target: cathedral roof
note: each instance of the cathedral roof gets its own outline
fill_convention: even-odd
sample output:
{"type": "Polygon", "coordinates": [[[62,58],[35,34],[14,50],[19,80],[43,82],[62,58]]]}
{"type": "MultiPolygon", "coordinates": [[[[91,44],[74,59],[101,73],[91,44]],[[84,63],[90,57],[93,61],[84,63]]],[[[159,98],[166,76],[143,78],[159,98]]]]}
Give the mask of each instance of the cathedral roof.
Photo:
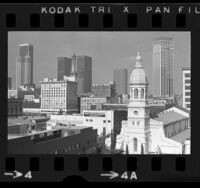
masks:
{"type": "Polygon", "coordinates": [[[182,143],[186,140],[189,139],[190,141],[191,137],[191,129],[189,128],[181,132],[170,138],[171,139],[178,142],[182,143]]]}
{"type": "Polygon", "coordinates": [[[130,83],[133,84],[146,84],[148,83],[145,71],[144,70],[141,62],[142,60],[141,56],[139,55],[139,51],[138,54],[136,58],[136,64],[131,74],[130,79],[130,83]]]}
{"type": "Polygon", "coordinates": [[[157,118],[153,118],[158,121],[163,122],[163,125],[167,125],[174,122],[182,120],[187,118],[189,118],[179,113],[173,111],[171,112],[166,112],[158,114],[158,117],[157,118]]]}

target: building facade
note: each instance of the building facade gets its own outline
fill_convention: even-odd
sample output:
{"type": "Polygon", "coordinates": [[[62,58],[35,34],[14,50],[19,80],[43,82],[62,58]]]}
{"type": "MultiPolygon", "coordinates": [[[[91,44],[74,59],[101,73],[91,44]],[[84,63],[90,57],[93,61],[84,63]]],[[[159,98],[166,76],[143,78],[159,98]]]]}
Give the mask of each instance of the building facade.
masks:
{"type": "Polygon", "coordinates": [[[97,109],[102,110],[102,105],[107,103],[107,98],[103,97],[105,98],[91,97],[81,97],[80,100],[80,111],[82,112],[84,110],[88,110],[97,109]]]}
{"type": "Polygon", "coordinates": [[[8,98],[14,98],[12,97],[17,98],[18,98],[18,90],[10,89],[8,91],[8,98]]]}
{"type": "Polygon", "coordinates": [[[92,94],[96,97],[105,97],[114,98],[116,95],[116,87],[115,83],[111,82],[110,83],[98,84],[96,84],[92,85],[92,94]]]}
{"type": "Polygon", "coordinates": [[[173,83],[174,81],[173,69],[174,63],[174,51],[173,42],[172,38],[165,38],[161,37],[163,38],[156,38],[153,43],[153,61],[152,80],[152,94],[157,97],[172,97],[174,93],[173,83]]]}
{"type": "Polygon", "coordinates": [[[88,56],[82,55],[81,56],[77,56],[77,75],[78,77],[83,79],[83,93],[91,93],[92,81],[92,58],[88,56]]]}
{"type": "Polygon", "coordinates": [[[69,113],[76,112],[77,112],[77,84],[76,82],[68,81],[70,80],[57,81],[57,79],[52,80],[47,78],[45,78],[44,81],[40,82],[41,84],[41,112],[57,112],[61,111],[69,113]]]}
{"type": "Polygon", "coordinates": [[[30,133],[22,136],[20,135],[8,135],[8,153],[11,154],[91,154],[96,153],[97,149],[97,131],[92,129],[91,127],[84,127],[74,126],[62,127],[58,126],[53,129],[49,130],[42,131],[30,133]]]}
{"type": "Polygon", "coordinates": [[[116,137],[116,149],[121,151],[125,154],[187,154],[191,152],[189,150],[190,146],[190,132],[189,113],[186,112],[176,107],[171,108],[163,111],[163,113],[159,113],[155,119],[150,118],[150,107],[148,103],[148,83],[147,78],[141,63],[141,58],[138,53],[135,67],[130,77],[130,100],[128,106],[128,114],[127,121],[122,121],[122,126],[120,134],[116,137]]]}
{"type": "Polygon", "coordinates": [[[8,77],[8,89],[12,89],[12,78],[10,77],[8,77]]]}
{"type": "Polygon", "coordinates": [[[127,69],[115,69],[113,74],[113,78],[114,82],[116,85],[116,91],[117,95],[121,95],[124,94],[126,95],[128,91],[127,92],[128,86],[128,73],[127,69]]]}
{"type": "Polygon", "coordinates": [[[76,54],[74,53],[71,59],[71,67],[70,74],[68,75],[66,75],[66,79],[68,79],[72,81],[76,81],[78,85],[78,95],[81,95],[85,93],[91,93],[92,81],[92,58],[88,56],[83,55],[81,56],[76,56],[76,54]]]}
{"type": "Polygon", "coordinates": [[[21,86],[25,85],[26,84],[32,84],[33,82],[33,45],[29,44],[21,44],[19,50],[19,57],[17,57],[16,62],[16,89],[17,89],[21,86]]]}
{"type": "Polygon", "coordinates": [[[23,102],[20,98],[16,98],[12,97],[10,98],[8,98],[8,117],[13,117],[22,116],[23,114],[23,102]]]}
{"type": "Polygon", "coordinates": [[[70,76],[71,72],[71,69],[72,59],[67,57],[58,57],[57,62],[57,80],[59,81],[64,79],[64,76],[70,76]]]}
{"type": "Polygon", "coordinates": [[[189,68],[184,68],[182,69],[183,77],[183,107],[187,109],[187,110],[191,110],[191,69],[189,68]]]}

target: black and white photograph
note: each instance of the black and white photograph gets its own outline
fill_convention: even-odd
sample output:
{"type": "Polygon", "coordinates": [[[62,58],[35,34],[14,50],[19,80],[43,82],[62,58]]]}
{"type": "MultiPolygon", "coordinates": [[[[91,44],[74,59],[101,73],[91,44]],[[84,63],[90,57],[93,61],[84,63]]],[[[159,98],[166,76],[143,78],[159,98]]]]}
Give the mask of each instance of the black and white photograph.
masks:
{"type": "Polygon", "coordinates": [[[191,91],[191,33],[186,31],[85,31],[8,31],[8,132],[8,154],[15,154],[134,154],[139,155],[164,154],[191,155],[191,122],[190,117],[191,105],[190,101],[191,91]]]}

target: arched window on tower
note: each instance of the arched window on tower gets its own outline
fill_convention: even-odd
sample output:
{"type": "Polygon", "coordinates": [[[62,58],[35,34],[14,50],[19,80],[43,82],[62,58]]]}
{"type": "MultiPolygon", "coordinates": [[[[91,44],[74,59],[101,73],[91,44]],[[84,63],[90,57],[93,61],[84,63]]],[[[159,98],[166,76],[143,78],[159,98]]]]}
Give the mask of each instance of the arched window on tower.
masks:
{"type": "Polygon", "coordinates": [[[144,98],[144,89],[142,87],[141,92],[141,98],[144,98]]]}
{"type": "Polygon", "coordinates": [[[134,98],[138,98],[138,89],[135,89],[134,92],[134,98]]]}
{"type": "Polygon", "coordinates": [[[137,147],[138,143],[137,138],[135,138],[133,139],[134,145],[134,152],[137,152],[137,147]]]}

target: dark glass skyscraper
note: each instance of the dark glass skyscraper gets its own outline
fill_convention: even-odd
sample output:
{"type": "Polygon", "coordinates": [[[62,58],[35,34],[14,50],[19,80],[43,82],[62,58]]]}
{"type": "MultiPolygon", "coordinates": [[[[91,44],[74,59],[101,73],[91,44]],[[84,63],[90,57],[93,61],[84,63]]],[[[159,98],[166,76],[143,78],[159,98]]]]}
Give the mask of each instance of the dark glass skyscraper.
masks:
{"type": "Polygon", "coordinates": [[[57,77],[58,81],[63,80],[63,77],[66,76],[70,76],[71,73],[71,69],[72,59],[67,57],[58,57],[57,62],[57,77]]]}
{"type": "Polygon", "coordinates": [[[12,89],[12,78],[10,77],[8,77],[8,89],[12,89]]]}
{"type": "Polygon", "coordinates": [[[128,73],[127,69],[115,69],[113,73],[113,79],[116,85],[116,91],[117,95],[126,94],[127,94],[128,80],[128,73]]]}
{"type": "Polygon", "coordinates": [[[76,62],[77,60],[76,65],[77,73],[77,77],[83,79],[83,93],[89,93],[91,92],[92,82],[92,58],[88,56],[83,55],[81,56],[76,56],[76,62]]]}
{"type": "Polygon", "coordinates": [[[20,86],[22,86],[26,84],[33,84],[33,45],[29,44],[21,44],[19,50],[19,57],[17,57],[16,62],[16,86],[17,90],[20,86]]]}
{"type": "Polygon", "coordinates": [[[163,38],[156,38],[153,43],[153,62],[152,81],[152,93],[154,96],[163,97],[172,97],[174,93],[173,82],[173,76],[174,56],[174,51],[173,42],[172,38],[167,38],[161,37],[163,38]]]}

